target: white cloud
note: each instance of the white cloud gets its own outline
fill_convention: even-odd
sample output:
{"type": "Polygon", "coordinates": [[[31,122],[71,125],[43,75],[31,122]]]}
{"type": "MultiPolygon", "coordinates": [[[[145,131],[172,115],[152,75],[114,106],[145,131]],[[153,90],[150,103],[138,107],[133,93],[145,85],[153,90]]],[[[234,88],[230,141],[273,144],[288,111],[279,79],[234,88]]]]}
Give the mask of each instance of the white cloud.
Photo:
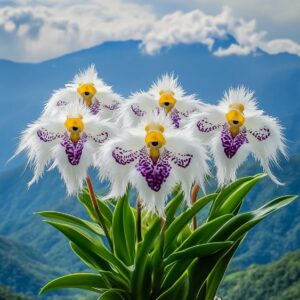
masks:
{"type": "Polygon", "coordinates": [[[0,8],[0,57],[20,61],[40,61],[99,44],[108,41],[133,39],[142,40],[141,49],[148,54],[154,54],[164,47],[169,47],[181,43],[201,43],[207,46],[216,56],[237,55],[247,55],[254,52],[259,48],[271,54],[286,52],[300,56],[300,45],[289,39],[266,40],[266,32],[257,30],[255,20],[248,21],[235,17],[229,8],[224,8],[219,14],[207,14],[198,9],[187,12],[177,11],[160,16],[148,5],[133,3],[126,3],[121,0],[102,1],[98,0],[67,0],[63,1],[47,0],[42,1],[34,0],[17,0],[6,6],[0,8]],[[226,48],[215,49],[214,44],[216,40],[227,36],[231,36],[236,40],[236,44],[232,44],[226,48]]]}

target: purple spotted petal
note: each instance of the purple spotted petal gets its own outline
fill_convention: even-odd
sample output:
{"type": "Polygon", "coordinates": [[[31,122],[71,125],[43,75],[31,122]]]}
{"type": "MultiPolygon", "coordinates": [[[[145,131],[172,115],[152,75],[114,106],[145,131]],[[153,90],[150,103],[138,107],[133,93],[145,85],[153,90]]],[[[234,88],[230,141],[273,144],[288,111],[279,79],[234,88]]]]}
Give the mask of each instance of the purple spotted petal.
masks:
{"type": "Polygon", "coordinates": [[[255,131],[249,130],[249,133],[253,135],[257,140],[262,141],[266,140],[271,134],[270,129],[266,127],[264,127],[260,129],[255,131]]]}
{"type": "Polygon", "coordinates": [[[37,131],[37,135],[40,139],[41,140],[44,142],[50,142],[56,139],[57,138],[63,137],[62,136],[62,135],[58,133],[50,132],[46,129],[44,128],[42,128],[37,131]]]}
{"type": "Polygon", "coordinates": [[[98,114],[101,109],[100,107],[100,103],[98,99],[95,99],[91,106],[89,107],[91,114],[95,115],[98,114]]]}
{"type": "Polygon", "coordinates": [[[97,136],[90,136],[94,142],[102,144],[100,143],[102,143],[107,140],[109,135],[108,134],[107,132],[100,132],[102,133],[95,135],[97,136]]]}
{"type": "Polygon", "coordinates": [[[65,134],[62,141],[61,140],[61,145],[65,148],[65,152],[68,158],[69,163],[72,165],[78,165],[80,161],[84,147],[85,142],[87,141],[87,137],[86,134],[83,134],[79,141],[75,144],[70,140],[68,135],[66,132],[65,134]]]}
{"type": "Polygon", "coordinates": [[[145,115],[147,113],[141,109],[138,105],[138,104],[135,103],[131,105],[131,109],[136,116],[141,117],[145,115]]]}
{"type": "Polygon", "coordinates": [[[138,162],[135,167],[136,167],[136,170],[140,172],[142,176],[146,179],[149,188],[156,192],[160,190],[161,186],[167,179],[169,175],[172,168],[168,161],[168,156],[161,155],[160,159],[155,163],[154,163],[147,152],[147,148],[143,148],[140,152],[140,157],[138,162]]]}
{"type": "Polygon", "coordinates": [[[179,128],[180,126],[181,117],[178,110],[177,109],[173,109],[171,112],[170,116],[172,123],[173,124],[175,128],[179,128]]]}
{"type": "Polygon", "coordinates": [[[214,124],[208,121],[207,118],[203,118],[197,122],[197,127],[200,132],[205,133],[209,133],[221,127],[221,125],[219,124],[214,124]]]}
{"type": "Polygon", "coordinates": [[[246,129],[244,128],[239,134],[234,137],[230,134],[229,128],[227,124],[225,124],[221,133],[221,140],[225,155],[230,159],[235,155],[242,145],[249,143],[249,142],[246,136],[246,129]]]}
{"type": "Polygon", "coordinates": [[[116,110],[120,107],[120,103],[114,103],[110,105],[106,104],[108,105],[103,105],[106,109],[111,110],[116,110]]]}
{"type": "Polygon", "coordinates": [[[63,100],[59,100],[56,104],[58,107],[65,106],[68,104],[67,102],[63,100]]]}
{"type": "Polygon", "coordinates": [[[112,151],[112,155],[116,162],[122,165],[125,165],[130,163],[137,159],[139,151],[125,150],[119,147],[117,147],[112,151]]]}

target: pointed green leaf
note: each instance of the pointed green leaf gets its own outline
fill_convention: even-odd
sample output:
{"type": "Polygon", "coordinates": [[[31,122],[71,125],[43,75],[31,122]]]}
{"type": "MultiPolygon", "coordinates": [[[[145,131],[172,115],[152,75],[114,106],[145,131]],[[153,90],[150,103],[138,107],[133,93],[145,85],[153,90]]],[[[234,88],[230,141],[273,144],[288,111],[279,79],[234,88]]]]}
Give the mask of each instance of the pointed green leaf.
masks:
{"type": "Polygon", "coordinates": [[[130,207],[128,199],[128,193],[120,198],[117,203],[114,213],[113,218],[112,229],[113,235],[114,251],[115,255],[121,260],[128,266],[133,265],[135,253],[135,245],[136,233],[135,220],[134,215],[130,207]]]}
{"type": "Polygon", "coordinates": [[[215,199],[216,195],[217,194],[212,194],[201,198],[190,208],[185,211],[179,216],[175,219],[167,229],[165,235],[165,239],[166,251],[167,249],[167,245],[169,245],[176,237],[180,232],[192,219],[198,212],[210,202],[215,199]]]}
{"type": "MultiPolygon", "coordinates": [[[[87,188],[84,188],[80,194],[78,195],[78,199],[80,202],[84,207],[88,213],[91,219],[95,222],[99,222],[98,217],[95,211],[94,210],[90,197],[89,192],[87,188]]],[[[106,226],[110,229],[112,225],[112,217],[113,215],[108,203],[109,202],[103,201],[101,201],[97,195],[97,200],[99,208],[100,211],[105,221],[106,226]]]]}
{"type": "Polygon", "coordinates": [[[41,289],[40,294],[53,290],[70,288],[74,288],[88,290],[100,293],[101,291],[102,290],[107,288],[106,284],[102,277],[100,275],[89,273],[74,273],[76,274],[71,274],[60,277],[53,280],[48,283],[41,289]]]}
{"type": "Polygon", "coordinates": [[[100,240],[90,236],[85,232],[76,227],[72,227],[71,225],[64,224],[51,221],[45,221],[60,231],[76,245],[84,251],[87,251],[89,254],[98,256],[101,259],[106,263],[109,262],[111,266],[116,267],[125,278],[129,278],[130,273],[126,266],[107,249],[100,240]]]}
{"type": "Polygon", "coordinates": [[[166,207],[165,211],[166,215],[167,225],[168,225],[174,220],[175,214],[178,208],[182,202],[184,198],[184,195],[182,191],[179,191],[169,202],[166,207]]]}
{"type": "Polygon", "coordinates": [[[156,299],[159,300],[167,300],[176,299],[185,300],[187,299],[189,284],[188,277],[186,273],[185,273],[175,282],[173,286],[163,293],[156,299]]]}
{"type": "Polygon", "coordinates": [[[59,212],[51,211],[43,211],[41,212],[37,212],[36,214],[40,215],[47,218],[65,222],[68,223],[76,225],[83,228],[91,231],[97,234],[104,236],[104,232],[103,231],[99,225],[85,220],[71,215],[59,212]]]}
{"type": "Polygon", "coordinates": [[[138,247],[136,257],[134,270],[132,274],[132,291],[134,295],[134,298],[139,299],[143,299],[143,288],[145,284],[144,279],[145,281],[144,275],[146,267],[147,262],[147,258],[150,252],[153,248],[153,246],[160,232],[161,227],[161,223],[159,219],[155,219],[155,220],[145,235],[143,241],[138,244],[138,247]]]}
{"type": "Polygon", "coordinates": [[[178,260],[184,260],[197,258],[210,255],[216,252],[229,247],[232,246],[233,242],[229,241],[225,241],[227,242],[221,242],[209,243],[190,247],[185,249],[181,251],[177,251],[172,254],[165,259],[164,262],[166,265],[178,260]]]}
{"type": "MultiPolygon", "coordinates": [[[[208,219],[209,221],[218,216],[217,215],[218,210],[221,206],[232,193],[236,190],[243,184],[255,178],[255,176],[248,176],[236,180],[225,187],[224,187],[219,191],[217,196],[210,209],[209,215],[208,219]]],[[[256,175],[260,177],[261,174],[256,175]]]]}
{"type": "Polygon", "coordinates": [[[229,263],[240,244],[240,242],[236,242],[234,246],[220,259],[215,267],[208,277],[207,282],[204,289],[205,289],[205,300],[214,300],[218,288],[224,276],[224,275],[229,263]]]}
{"type": "Polygon", "coordinates": [[[124,299],[121,295],[120,291],[116,289],[111,289],[111,290],[104,292],[99,298],[99,300],[124,300],[124,299]]]}
{"type": "Polygon", "coordinates": [[[254,187],[254,185],[258,183],[260,180],[266,176],[266,174],[261,174],[257,175],[252,179],[242,184],[229,195],[224,202],[219,208],[218,210],[218,214],[225,214],[234,212],[234,211],[241,203],[250,190],[254,187]]]}

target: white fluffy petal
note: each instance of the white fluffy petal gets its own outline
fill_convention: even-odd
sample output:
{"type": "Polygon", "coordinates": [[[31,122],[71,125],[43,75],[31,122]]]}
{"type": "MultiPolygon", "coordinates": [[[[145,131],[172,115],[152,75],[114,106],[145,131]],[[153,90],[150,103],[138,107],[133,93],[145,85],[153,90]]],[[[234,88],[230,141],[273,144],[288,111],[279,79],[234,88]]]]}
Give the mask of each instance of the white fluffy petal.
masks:
{"type": "Polygon", "coordinates": [[[214,162],[217,169],[217,177],[219,186],[227,184],[236,179],[236,172],[240,165],[245,161],[251,150],[249,144],[243,144],[232,158],[228,158],[225,153],[222,144],[221,138],[221,134],[215,134],[211,139],[210,143],[209,143],[212,156],[213,156],[214,162]]]}
{"type": "Polygon", "coordinates": [[[138,92],[131,95],[128,100],[125,100],[122,104],[117,114],[117,122],[122,124],[127,127],[137,126],[147,115],[151,115],[157,106],[157,101],[153,100],[155,99],[147,93],[143,92],[138,92]]]}
{"type": "Polygon", "coordinates": [[[280,153],[286,157],[286,151],[285,140],[283,134],[283,128],[276,119],[269,116],[261,115],[256,115],[246,119],[247,137],[250,143],[251,149],[254,156],[261,164],[264,169],[275,183],[280,184],[280,183],[277,179],[272,173],[270,168],[272,164],[278,165],[278,157],[280,153]]]}

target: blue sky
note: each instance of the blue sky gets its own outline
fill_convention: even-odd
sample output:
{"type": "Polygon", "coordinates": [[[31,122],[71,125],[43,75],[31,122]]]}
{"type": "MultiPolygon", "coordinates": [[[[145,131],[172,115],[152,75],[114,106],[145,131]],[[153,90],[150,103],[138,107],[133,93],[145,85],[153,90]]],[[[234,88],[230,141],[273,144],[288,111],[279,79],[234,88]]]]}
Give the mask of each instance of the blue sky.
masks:
{"type": "Polygon", "coordinates": [[[100,44],[106,41],[136,39],[141,40],[141,50],[150,55],[155,55],[162,47],[174,45],[180,43],[193,43],[198,42],[206,45],[216,56],[237,55],[248,55],[255,52],[258,47],[271,54],[287,52],[300,56],[300,1],[296,0],[246,0],[158,0],[148,1],[134,0],[130,1],[126,0],[66,0],[62,1],[46,0],[1,0],[0,5],[0,58],[26,62],[37,62],[96,45],[100,44]],[[232,35],[238,43],[225,49],[221,48],[214,50],[213,45],[215,40],[228,34],[232,35]]]}

